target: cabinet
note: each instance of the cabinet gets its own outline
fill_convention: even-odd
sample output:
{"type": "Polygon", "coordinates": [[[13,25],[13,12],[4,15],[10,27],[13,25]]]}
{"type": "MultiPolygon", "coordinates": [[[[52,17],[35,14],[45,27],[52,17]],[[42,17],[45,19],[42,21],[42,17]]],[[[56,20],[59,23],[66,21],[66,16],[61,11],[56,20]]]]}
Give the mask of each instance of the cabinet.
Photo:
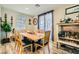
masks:
{"type": "Polygon", "coordinates": [[[58,42],[57,40],[58,46],[57,44],[58,48],[66,50],[71,53],[79,53],[79,23],[58,23],[59,28],[59,32],[63,31],[64,33],[65,34],[61,34],[64,36],[59,36],[58,34],[58,42]]]}

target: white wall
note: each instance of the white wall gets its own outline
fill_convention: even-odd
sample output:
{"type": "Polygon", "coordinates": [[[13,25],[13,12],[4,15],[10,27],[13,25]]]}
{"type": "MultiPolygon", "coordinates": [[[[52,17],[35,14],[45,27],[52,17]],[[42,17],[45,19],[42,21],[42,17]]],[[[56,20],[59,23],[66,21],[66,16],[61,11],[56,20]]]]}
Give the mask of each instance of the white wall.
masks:
{"type": "Polygon", "coordinates": [[[1,16],[1,5],[0,7],[0,18],[1,16]]]}
{"type": "MultiPolygon", "coordinates": [[[[0,41],[1,39],[1,27],[0,29],[0,41]]],[[[0,18],[1,16],[1,5],[0,7],[0,18]]]]}

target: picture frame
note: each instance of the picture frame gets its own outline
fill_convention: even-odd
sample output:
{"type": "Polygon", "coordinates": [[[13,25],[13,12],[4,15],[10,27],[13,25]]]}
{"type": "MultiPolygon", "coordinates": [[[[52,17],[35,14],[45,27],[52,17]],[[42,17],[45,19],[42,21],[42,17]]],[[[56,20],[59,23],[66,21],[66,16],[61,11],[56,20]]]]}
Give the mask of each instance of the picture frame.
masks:
{"type": "Polygon", "coordinates": [[[76,5],[65,9],[65,14],[67,15],[77,13],[79,12],[79,5],[76,5]]]}
{"type": "Polygon", "coordinates": [[[33,24],[36,25],[37,23],[37,18],[34,18],[33,20],[33,24]]]}

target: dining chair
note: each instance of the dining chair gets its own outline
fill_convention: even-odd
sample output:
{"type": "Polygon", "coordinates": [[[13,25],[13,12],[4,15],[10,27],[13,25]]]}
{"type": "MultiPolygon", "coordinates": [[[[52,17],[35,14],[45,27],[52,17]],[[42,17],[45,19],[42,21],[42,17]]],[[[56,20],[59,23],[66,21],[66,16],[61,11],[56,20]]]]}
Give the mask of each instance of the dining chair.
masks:
{"type": "Polygon", "coordinates": [[[43,53],[45,53],[44,48],[44,47],[48,45],[48,51],[50,54],[49,43],[50,35],[50,31],[46,31],[45,33],[44,31],[44,38],[39,40],[35,43],[35,50],[38,50],[38,46],[39,47],[43,48],[43,53]]]}
{"type": "MultiPolygon", "coordinates": [[[[15,35],[15,41],[17,49],[17,53],[20,54],[24,54],[25,53],[24,49],[28,47],[31,47],[31,54],[32,52],[32,44],[30,43],[31,44],[27,44],[23,45],[23,43],[27,43],[23,41],[22,40],[21,36],[19,32],[18,31],[15,35]]],[[[25,40],[25,39],[24,38],[24,40],[25,40]]],[[[26,40],[27,42],[27,39],[26,40]]]]}

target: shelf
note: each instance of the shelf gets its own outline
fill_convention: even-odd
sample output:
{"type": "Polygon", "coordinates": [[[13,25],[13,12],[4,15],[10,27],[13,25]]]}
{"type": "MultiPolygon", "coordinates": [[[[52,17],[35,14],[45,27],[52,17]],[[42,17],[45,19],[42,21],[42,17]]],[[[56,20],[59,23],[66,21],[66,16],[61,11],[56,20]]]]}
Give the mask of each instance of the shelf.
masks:
{"type": "Polygon", "coordinates": [[[63,31],[72,32],[79,32],[79,28],[78,30],[76,30],[72,28],[73,29],[68,30],[67,28],[67,30],[63,30],[63,31]]]}
{"type": "Polygon", "coordinates": [[[79,39],[75,39],[66,37],[59,37],[59,39],[65,39],[74,41],[78,41],[79,43],[79,39]]]}
{"type": "MultiPolygon", "coordinates": [[[[61,28],[60,29],[64,31],[75,32],[79,32],[79,23],[58,23],[58,24],[61,28]]],[[[66,44],[66,45],[70,45],[70,46],[79,48],[79,43],[78,45],[79,39],[75,39],[67,37],[59,37],[58,43],[66,44]],[[63,40],[60,40],[61,39],[63,40]]],[[[59,44],[59,45],[60,45],[61,44],[59,44]]]]}
{"type": "Polygon", "coordinates": [[[57,41],[60,43],[67,44],[68,45],[79,48],[79,45],[75,44],[76,43],[71,43],[60,40],[57,41]]]}
{"type": "Polygon", "coordinates": [[[63,26],[78,26],[79,24],[79,23],[58,23],[58,25],[63,26]]]}

